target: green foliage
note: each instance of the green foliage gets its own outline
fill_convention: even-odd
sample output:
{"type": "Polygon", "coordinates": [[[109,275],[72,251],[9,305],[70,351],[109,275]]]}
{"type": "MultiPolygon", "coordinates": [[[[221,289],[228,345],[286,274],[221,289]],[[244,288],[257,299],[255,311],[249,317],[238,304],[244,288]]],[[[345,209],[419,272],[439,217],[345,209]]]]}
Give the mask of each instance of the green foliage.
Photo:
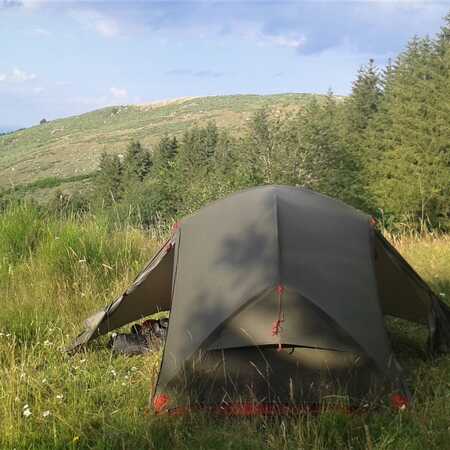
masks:
{"type": "Polygon", "coordinates": [[[100,197],[106,205],[110,205],[118,201],[122,198],[124,189],[123,182],[123,165],[119,155],[110,155],[106,153],[103,153],[100,160],[98,173],[96,179],[96,187],[100,197]]]}
{"type": "Polygon", "coordinates": [[[130,143],[123,161],[124,183],[126,188],[144,180],[149,174],[152,167],[153,163],[150,153],[141,146],[140,142],[136,141],[130,143]]]}
{"type": "Polygon", "coordinates": [[[387,215],[394,216],[398,222],[408,220],[421,224],[427,222],[434,227],[448,227],[450,216],[450,129],[448,121],[450,105],[445,95],[450,85],[450,43],[443,44],[428,38],[414,38],[403,53],[397,59],[389,74],[386,84],[382,107],[371,137],[377,144],[368,168],[369,176],[369,187],[374,199],[374,204],[387,215]]]}
{"type": "Polygon", "coordinates": [[[35,205],[22,203],[9,205],[4,212],[0,214],[0,268],[4,269],[8,266],[30,255],[36,248],[44,231],[43,220],[43,214],[35,205]]]}

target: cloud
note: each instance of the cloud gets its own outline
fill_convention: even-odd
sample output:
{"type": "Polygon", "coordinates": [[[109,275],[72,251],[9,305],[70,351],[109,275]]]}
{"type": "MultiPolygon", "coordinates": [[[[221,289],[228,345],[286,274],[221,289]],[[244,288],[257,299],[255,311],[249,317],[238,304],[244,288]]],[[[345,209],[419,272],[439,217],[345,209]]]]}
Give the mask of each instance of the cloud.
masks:
{"type": "Polygon", "coordinates": [[[119,29],[118,24],[114,20],[108,19],[100,19],[95,22],[95,30],[101,35],[109,38],[117,36],[119,33],[119,29]]]}
{"type": "Polygon", "coordinates": [[[165,72],[165,75],[170,76],[184,76],[200,78],[217,78],[221,77],[225,75],[225,73],[207,69],[203,70],[184,69],[175,69],[165,72]]]}
{"type": "Polygon", "coordinates": [[[11,72],[7,73],[0,73],[0,82],[5,82],[20,83],[34,80],[38,77],[33,73],[28,73],[18,68],[14,68],[11,72]]]}
{"type": "Polygon", "coordinates": [[[87,29],[95,31],[100,35],[107,38],[111,38],[120,34],[120,29],[118,20],[103,13],[95,9],[73,8],[69,10],[69,15],[80,24],[87,29]]]}
{"type": "Polygon", "coordinates": [[[110,90],[111,95],[115,98],[120,99],[127,98],[128,96],[128,91],[125,89],[113,87],[111,87],[110,90]]]}
{"type": "Polygon", "coordinates": [[[50,8],[58,8],[70,15],[83,26],[106,38],[111,38],[123,34],[140,33],[145,30],[162,39],[168,38],[181,40],[192,39],[212,40],[220,38],[248,41],[264,46],[274,46],[291,50],[303,55],[320,54],[329,49],[349,45],[359,54],[369,53],[375,57],[399,52],[409,38],[415,34],[423,35],[431,30],[437,30],[442,23],[442,18],[448,11],[448,2],[401,0],[397,1],[381,0],[371,1],[357,0],[348,2],[335,0],[322,1],[260,0],[219,2],[203,0],[191,1],[138,1],[131,3],[119,1],[83,1],[21,0],[2,0],[8,4],[20,4],[34,8],[41,5],[50,8]]]}
{"type": "Polygon", "coordinates": [[[52,33],[46,29],[40,28],[36,28],[33,30],[35,35],[44,37],[48,37],[51,36],[52,33]]]}

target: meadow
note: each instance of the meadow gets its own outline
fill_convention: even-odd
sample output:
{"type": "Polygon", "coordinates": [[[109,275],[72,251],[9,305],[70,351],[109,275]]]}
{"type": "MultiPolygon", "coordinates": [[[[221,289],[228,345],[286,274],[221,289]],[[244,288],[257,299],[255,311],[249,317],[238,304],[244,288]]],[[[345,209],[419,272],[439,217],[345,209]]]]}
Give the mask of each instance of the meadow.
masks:
{"type": "MultiPolygon", "coordinates": [[[[0,216],[0,449],[12,449],[297,449],[450,449],[450,357],[441,357],[431,360],[425,352],[426,329],[396,320],[389,320],[388,328],[415,400],[405,411],[395,411],[386,405],[353,414],[324,409],[321,414],[287,418],[216,418],[198,414],[181,417],[155,417],[147,409],[149,396],[158,371],[160,355],[156,353],[139,357],[114,357],[106,346],[107,338],[102,338],[86,351],[70,357],[63,350],[77,334],[85,317],[111,301],[126,288],[169,232],[163,226],[145,230],[98,214],[84,218],[46,215],[34,207],[14,206],[0,216]]],[[[450,300],[450,237],[442,234],[406,233],[387,236],[443,300],[450,300]]]]}

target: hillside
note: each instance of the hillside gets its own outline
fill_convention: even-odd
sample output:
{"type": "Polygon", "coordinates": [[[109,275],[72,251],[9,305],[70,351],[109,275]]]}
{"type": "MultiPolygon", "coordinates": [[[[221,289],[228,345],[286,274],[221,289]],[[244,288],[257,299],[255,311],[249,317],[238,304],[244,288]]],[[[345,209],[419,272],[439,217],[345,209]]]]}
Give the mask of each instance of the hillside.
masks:
{"type": "Polygon", "coordinates": [[[305,104],[315,94],[279,94],[266,96],[252,95],[243,95],[190,98],[136,105],[108,107],[81,115],[60,119],[9,134],[0,137],[0,188],[7,188],[13,186],[27,185],[33,191],[52,188],[66,180],[73,185],[75,176],[82,178],[95,171],[101,152],[116,153],[123,152],[130,140],[138,140],[148,147],[166,133],[178,135],[191,126],[213,120],[218,125],[239,132],[248,117],[261,107],[267,106],[283,110],[298,108],[305,104]],[[37,186],[32,183],[52,176],[60,181],[53,180],[52,186],[37,186]]]}

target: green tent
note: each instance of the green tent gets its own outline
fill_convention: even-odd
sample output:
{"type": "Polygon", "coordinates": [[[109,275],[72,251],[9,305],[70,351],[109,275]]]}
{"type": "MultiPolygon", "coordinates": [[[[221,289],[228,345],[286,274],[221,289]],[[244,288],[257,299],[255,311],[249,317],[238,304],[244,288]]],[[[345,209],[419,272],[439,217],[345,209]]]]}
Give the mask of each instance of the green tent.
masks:
{"type": "Polygon", "coordinates": [[[233,413],[262,412],[321,404],[327,399],[344,395],[354,404],[373,396],[392,392],[406,400],[409,396],[385,328],[384,316],[389,315],[428,325],[430,330],[429,346],[431,351],[447,350],[450,343],[450,309],[438,299],[426,284],[374,227],[372,218],[340,202],[305,189],[283,186],[264,186],[237,193],[208,205],[179,223],[170,239],[148,264],[127,291],[108,307],[87,320],[87,329],[74,342],[72,350],[82,346],[95,337],[162,310],[170,310],[170,321],[159,375],[154,395],[154,406],[157,411],[181,411],[185,408],[212,408],[233,413]]]}

